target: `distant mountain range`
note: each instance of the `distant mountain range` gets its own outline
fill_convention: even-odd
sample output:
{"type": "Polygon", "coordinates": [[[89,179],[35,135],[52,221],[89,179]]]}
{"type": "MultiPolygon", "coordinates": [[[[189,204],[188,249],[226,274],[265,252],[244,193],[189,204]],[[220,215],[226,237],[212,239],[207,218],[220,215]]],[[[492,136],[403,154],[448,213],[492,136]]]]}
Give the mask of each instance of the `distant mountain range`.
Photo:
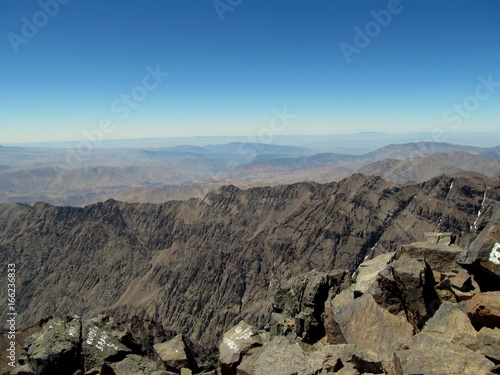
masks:
{"type": "Polygon", "coordinates": [[[151,149],[97,149],[77,163],[68,163],[74,156],[68,156],[70,151],[62,149],[41,149],[2,147],[0,151],[0,202],[22,202],[31,204],[41,201],[61,205],[79,206],[112,198],[125,201],[159,203],[167,200],[199,197],[220,186],[230,184],[243,188],[259,186],[272,186],[307,181],[324,182],[337,181],[357,172],[369,175],[375,175],[394,182],[403,183],[410,181],[421,182],[445,173],[470,171],[490,176],[500,173],[500,146],[489,148],[455,145],[447,143],[426,142],[389,145],[374,151],[360,155],[317,153],[310,148],[252,143],[233,142],[229,144],[201,146],[180,146],[151,149]]]}

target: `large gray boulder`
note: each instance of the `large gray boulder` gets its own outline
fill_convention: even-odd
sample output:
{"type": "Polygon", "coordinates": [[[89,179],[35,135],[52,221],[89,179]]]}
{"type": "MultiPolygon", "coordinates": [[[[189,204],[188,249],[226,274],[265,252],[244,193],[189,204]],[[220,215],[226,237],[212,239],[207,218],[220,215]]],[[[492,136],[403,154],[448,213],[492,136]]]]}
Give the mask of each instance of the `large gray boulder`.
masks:
{"type": "Polygon", "coordinates": [[[369,288],[377,278],[379,273],[383,270],[387,268],[387,266],[393,259],[395,255],[395,252],[389,252],[377,256],[371,259],[363,261],[360,265],[356,271],[355,276],[355,283],[351,285],[349,289],[365,294],[369,288]]]}
{"type": "Polygon", "coordinates": [[[287,323],[287,321],[292,320],[292,324],[294,336],[298,337],[301,341],[308,343],[312,343],[316,342],[325,336],[325,329],[321,318],[325,308],[325,303],[331,293],[335,294],[348,287],[351,283],[349,272],[342,270],[336,270],[329,272],[318,272],[314,270],[307,273],[291,278],[275,293],[273,309],[275,314],[272,321],[271,332],[273,336],[278,335],[286,334],[288,328],[282,325],[287,323]]]}
{"type": "Polygon", "coordinates": [[[457,261],[473,275],[480,286],[482,291],[489,291],[500,290],[500,203],[497,203],[490,207],[479,220],[477,224],[477,234],[473,240],[464,248],[457,261]]]}
{"type": "Polygon", "coordinates": [[[307,358],[299,343],[291,341],[283,336],[276,336],[273,340],[262,348],[250,358],[244,360],[238,368],[238,375],[274,375],[313,374],[314,370],[307,358]]]}
{"type": "MultiPolygon", "coordinates": [[[[79,317],[70,317],[69,316],[55,318],[48,321],[42,330],[27,338],[24,344],[23,350],[20,356],[19,363],[24,371],[39,375],[68,374],[75,374],[83,369],[83,363],[80,350],[80,346],[82,337],[82,323],[79,317]]],[[[22,374],[18,368],[17,373],[22,374]]]]}
{"type": "Polygon", "coordinates": [[[402,298],[403,307],[408,321],[412,324],[416,331],[422,328],[424,324],[433,314],[437,309],[441,302],[434,288],[435,282],[432,271],[428,264],[423,261],[415,259],[409,259],[393,262],[390,266],[395,283],[399,294],[402,298]]]}

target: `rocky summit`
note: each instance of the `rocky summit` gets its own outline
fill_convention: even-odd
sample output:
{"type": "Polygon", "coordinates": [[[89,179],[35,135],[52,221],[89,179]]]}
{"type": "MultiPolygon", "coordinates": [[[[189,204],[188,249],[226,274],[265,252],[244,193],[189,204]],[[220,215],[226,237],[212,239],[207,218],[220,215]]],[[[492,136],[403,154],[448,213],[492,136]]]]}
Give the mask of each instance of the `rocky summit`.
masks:
{"type": "Polygon", "coordinates": [[[421,184],[397,185],[375,177],[355,175],[338,183],[322,184],[309,183],[245,190],[227,186],[198,199],[153,204],[132,204],[110,201],[81,208],[47,206],[1,205],[0,221],[2,262],[17,264],[20,336],[26,336],[15,374],[188,374],[192,373],[253,374],[479,374],[498,373],[499,284],[492,282],[500,267],[496,261],[500,181],[475,175],[443,176],[421,184]]]}

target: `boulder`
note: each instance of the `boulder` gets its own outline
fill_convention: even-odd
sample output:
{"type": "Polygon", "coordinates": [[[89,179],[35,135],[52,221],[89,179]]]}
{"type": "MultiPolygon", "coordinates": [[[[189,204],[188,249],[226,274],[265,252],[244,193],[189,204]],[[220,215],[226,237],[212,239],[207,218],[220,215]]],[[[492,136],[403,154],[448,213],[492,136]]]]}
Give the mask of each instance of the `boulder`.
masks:
{"type": "MultiPolygon", "coordinates": [[[[100,375],[151,375],[157,370],[157,366],[156,362],[150,359],[134,354],[128,354],[125,358],[118,362],[107,363],[103,365],[101,370],[100,375]]],[[[169,373],[162,371],[156,373],[159,375],[165,375],[169,373]]]]}
{"type": "Polygon", "coordinates": [[[393,275],[393,271],[390,267],[381,271],[374,282],[368,290],[368,292],[380,306],[384,308],[391,313],[395,315],[404,315],[404,305],[401,292],[396,283],[393,275]]]}
{"type": "Polygon", "coordinates": [[[500,292],[488,292],[477,294],[471,298],[467,306],[467,314],[475,328],[479,330],[481,327],[500,328],[500,292]]]}
{"type": "Polygon", "coordinates": [[[481,344],[478,338],[477,330],[475,330],[466,314],[456,306],[450,303],[443,303],[439,308],[434,315],[426,324],[422,332],[432,334],[440,335],[442,339],[458,345],[464,346],[472,350],[476,351],[480,348],[481,344]]]}
{"type": "Polygon", "coordinates": [[[387,268],[387,264],[391,262],[394,257],[395,252],[388,252],[375,257],[373,259],[367,260],[361,263],[356,272],[355,283],[349,288],[354,291],[358,291],[364,294],[367,292],[369,288],[377,278],[378,274],[383,270],[387,268]]]}
{"type": "Polygon", "coordinates": [[[486,327],[482,327],[478,334],[478,337],[482,345],[480,351],[484,355],[488,358],[492,360],[496,363],[500,362],[500,328],[491,329],[486,327]]]}
{"type": "Polygon", "coordinates": [[[333,345],[338,344],[342,344],[346,343],[345,337],[343,335],[342,331],[339,326],[335,319],[334,314],[334,309],[331,307],[326,307],[323,315],[323,319],[326,335],[326,343],[333,345]]]}
{"type": "Polygon", "coordinates": [[[334,316],[348,344],[354,344],[362,352],[385,361],[390,361],[394,350],[400,342],[411,336],[413,332],[412,326],[408,323],[404,317],[394,316],[377,304],[371,295],[367,294],[359,298],[344,306],[334,308],[334,316]]]}
{"type": "Polygon", "coordinates": [[[337,345],[328,345],[320,349],[309,354],[307,358],[310,363],[314,373],[318,373],[322,370],[328,372],[336,372],[349,364],[353,364],[352,360],[354,356],[358,354],[358,351],[355,345],[343,344],[337,345]]]}
{"type": "Polygon", "coordinates": [[[479,220],[477,224],[477,234],[473,240],[462,251],[457,261],[473,275],[480,286],[482,291],[494,291],[500,289],[500,203],[496,203],[495,205],[491,206],[479,220]]]}
{"type": "Polygon", "coordinates": [[[335,294],[348,287],[351,283],[350,276],[348,272],[344,270],[336,270],[329,272],[318,272],[314,270],[309,272],[292,278],[285,283],[275,294],[273,308],[274,312],[283,315],[283,319],[272,321],[271,332],[278,333],[284,330],[279,327],[273,326],[288,318],[293,319],[293,327],[295,335],[304,342],[309,343],[313,343],[318,341],[325,336],[325,332],[321,317],[324,311],[326,301],[331,293],[335,294]]]}
{"type": "Polygon", "coordinates": [[[131,349],[122,344],[116,336],[123,337],[121,331],[115,332],[111,325],[103,324],[96,325],[95,318],[94,321],[88,321],[83,324],[83,339],[81,348],[85,366],[87,370],[100,368],[106,361],[118,361],[127,355],[132,353],[131,349]]]}
{"type": "Polygon", "coordinates": [[[154,349],[157,354],[160,364],[162,364],[167,371],[178,372],[183,368],[197,369],[197,365],[191,350],[189,341],[183,335],[178,335],[166,342],[154,345],[154,349]]]}
{"type": "Polygon", "coordinates": [[[446,340],[440,335],[432,334],[421,332],[402,343],[399,348],[394,352],[394,362],[397,375],[419,374],[432,375],[469,375],[488,374],[490,370],[494,367],[494,363],[488,360],[482,355],[460,345],[455,344],[446,340]]]}
{"type": "Polygon", "coordinates": [[[276,375],[309,374],[313,374],[314,370],[298,342],[293,342],[282,336],[276,336],[271,342],[264,346],[253,361],[252,366],[249,366],[247,362],[238,367],[238,374],[245,375],[267,375],[271,374],[276,375]]]}
{"type": "Polygon", "coordinates": [[[459,272],[449,279],[452,287],[462,292],[468,292],[474,289],[473,285],[472,284],[472,280],[471,275],[465,272],[461,271],[459,272]]]}
{"type": "Polygon", "coordinates": [[[425,232],[424,234],[426,242],[436,244],[442,244],[448,246],[454,243],[456,239],[456,235],[455,237],[451,232],[425,232]]]}
{"type": "MultiPolygon", "coordinates": [[[[67,317],[51,318],[42,329],[25,340],[24,346],[19,358],[19,363],[25,373],[33,373],[39,375],[51,375],[57,373],[73,374],[83,370],[83,366],[80,349],[82,325],[80,317],[67,317]]],[[[19,370],[18,374],[24,373],[19,370]]]]}
{"type": "Polygon", "coordinates": [[[397,295],[401,296],[404,309],[408,321],[412,324],[416,331],[422,328],[426,320],[430,318],[440,305],[441,301],[434,288],[435,282],[431,269],[426,262],[415,259],[407,259],[393,262],[390,266],[397,290],[397,295]]]}
{"type": "Polygon", "coordinates": [[[242,321],[223,335],[223,339],[219,347],[220,357],[219,357],[221,368],[223,374],[234,374],[237,365],[241,362],[242,356],[252,348],[262,346],[263,342],[260,336],[256,330],[244,321],[242,321]]]}
{"type": "Polygon", "coordinates": [[[403,245],[400,248],[396,253],[395,258],[396,260],[417,259],[425,260],[433,270],[441,272],[448,272],[459,267],[457,263],[457,259],[463,249],[454,244],[423,242],[416,242],[411,244],[403,245]]]}

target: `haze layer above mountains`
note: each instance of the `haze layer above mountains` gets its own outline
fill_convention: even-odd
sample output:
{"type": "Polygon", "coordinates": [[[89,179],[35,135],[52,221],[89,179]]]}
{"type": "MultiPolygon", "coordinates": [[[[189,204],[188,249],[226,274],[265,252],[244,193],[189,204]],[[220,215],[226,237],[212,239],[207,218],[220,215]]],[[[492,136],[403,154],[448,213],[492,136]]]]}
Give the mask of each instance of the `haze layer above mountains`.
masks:
{"type": "Polygon", "coordinates": [[[139,148],[117,148],[95,149],[84,155],[76,149],[0,147],[0,202],[19,202],[31,204],[41,201],[58,205],[80,206],[109,199],[133,202],[158,203],[170,200],[199,197],[223,185],[233,185],[243,188],[289,184],[304,181],[327,182],[338,181],[358,172],[368,175],[380,176],[387,180],[399,183],[422,182],[445,173],[455,173],[471,171],[492,177],[500,173],[500,146],[489,148],[456,145],[447,143],[425,142],[389,145],[370,152],[358,155],[323,152],[307,147],[270,145],[258,143],[233,143],[203,146],[181,146],[143,149],[139,148]]]}

